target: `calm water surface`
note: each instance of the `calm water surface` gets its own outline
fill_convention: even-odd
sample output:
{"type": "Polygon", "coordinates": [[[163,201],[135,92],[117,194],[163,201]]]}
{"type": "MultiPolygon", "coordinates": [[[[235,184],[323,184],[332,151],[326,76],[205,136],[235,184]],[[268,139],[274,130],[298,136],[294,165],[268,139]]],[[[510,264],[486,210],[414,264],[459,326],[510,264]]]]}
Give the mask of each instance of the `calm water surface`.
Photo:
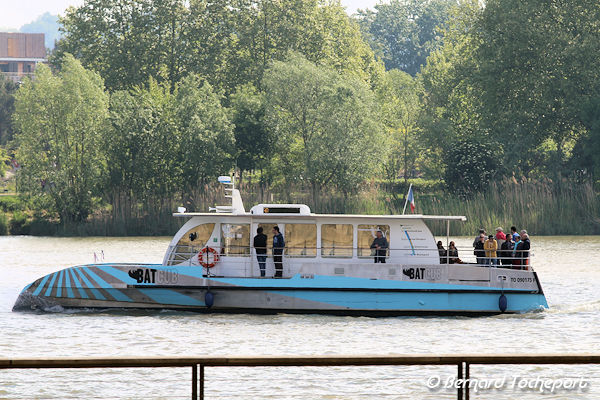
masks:
{"type": "MultiPolygon", "coordinates": [[[[0,357],[158,356],[247,355],[295,355],[449,353],[515,353],[600,352],[600,237],[533,237],[534,264],[543,285],[550,307],[549,311],[520,315],[473,318],[457,317],[429,317],[363,318],[308,315],[208,315],[174,312],[112,312],[12,313],[11,308],[22,288],[39,277],[69,266],[94,262],[93,253],[103,251],[107,262],[161,262],[170,238],[68,238],[0,237],[0,357]]],[[[454,389],[429,390],[426,384],[428,377],[437,376],[444,380],[455,375],[455,367],[367,367],[363,368],[207,368],[207,399],[455,399],[454,389]]],[[[190,397],[189,369],[147,370],[124,369],[88,371],[65,370],[43,371],[0,371],[0,399],[33,398],[65,399],[91,398],[164,399],[190,397]]],[[[600,399],[600,366],[494,366],[488,367],[474,366],[471,377],[507,381],[502,390],[484,390],[471,398],[479,399],[560,399],[569,398],[600,399]],[[539,376],[560,379],[584,377],[589,383],[587,390],[543,393],[511,387],[514,377],[533,379],[539,376]]],[[[472,238],[459,238],[458,246],[469,246],[472,238]]]]}

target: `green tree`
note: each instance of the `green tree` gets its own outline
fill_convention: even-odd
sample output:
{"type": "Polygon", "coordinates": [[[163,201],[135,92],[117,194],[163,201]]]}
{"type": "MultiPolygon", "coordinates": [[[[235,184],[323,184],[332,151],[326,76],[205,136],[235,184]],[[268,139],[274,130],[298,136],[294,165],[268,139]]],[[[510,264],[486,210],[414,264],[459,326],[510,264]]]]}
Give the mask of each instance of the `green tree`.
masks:
{"type": "Polygon", "coordinates": [[[170,208],[170,200],[180,189],[180,173],[178,169],[178,143],[177,126],[175,118],[176,104],[167,84],[160,85],[152,79],[147,88],[136,88],[131,91],[117,91],[111,96],[110,109],[110,127],[104,141],[108,163],[108,172],[105,192],[109,195],[108,201],[113,205],[113,217],[120,217],[119,213],[128,218],[130,212],[134,210],[139,202],[144,206],[144,211],[151,214],[158,214],[165,208],[170,208]]]}
{"type": "Polygon", "coordinates": [[[230,98],[231,120],[235,127],[234,129],[237,153],[236,162],[236,166],[242,171],[250,171],[264,168],[273,152],[273,146],[275,141],[272,133],[265,127],[265,98],[264,94],[258,92],[252,84],[242,85],[230,98]]]}
{"type": "Polygon", "coordinates": [[[0,179],[4,177],[8,168],[8,164],[10,160],[8,153],[4,148],[0,147],[0,179]]]}
{"type": "Polygon", "coordinates": [[[419,138],[421,130],[419,122],[422,105],[420,100],[421,88],[419,82],[408,74],[399,70],[390,70],[386,74],[378,94],[383,118],[388,138],[389,150],[386,161],[383,165],[385,174],[389,182],[393,184],[402,170],[405,184],[415,168],[421,149],[422,142],[419,138]]]}
{"type": "Polygon", "coordinates": [[[16,131],[15,140],[17,147],[16,156],[22,166],[19,172],[19,190],[24,194],[48,200],[63,222],[74,221],[84,221],[92,210],[92,198],[98,194],[98,185],[104,166],[103,153],[100,146],[102,135],[105,130],[108,105],[108,97],[103,88],[103,80],[95,73],[84,69],[79,62],[67,54],[63,59],[59,75],[53,75],[48,67],[40,65],[36,71],[35,80],[28,80],[20,87],[15,96],[14,124],[16,131]]]}
{"type": "Polygon", "coordinates": [[[600,61],[592,55],[600,51],[600,3],[590,0],[546,1],[536,0],[525,3],[514,0],[505,1],[494,0],[487,2],[475,29],[479,44],[474,55],[480,67],[473,79],[474,84],[482,87],[481,105],[482,125],[494,135],[501,135],[518,145],[505,147],[505,158],[508,163],[516,165],[525,172],[555,173],[563,170],[571,155],[571,150],[585,128],[582,122],[582,106],[592,97],[596,96],[600,87],[600,61]],[[539,166],[529,160],[547,159],[546,165],[539,166]],[[547,157],[540,157],[540,152],[549,153],[547,157]]]}
{"type": "Polygon", "coordinates": [[[566,172],[578,142],[585,143],[590,133],[589,119],[583,119],[583,110],[600,91],[599,62],[592,54],[598,53],[600,40],[598,21],[600,17],[600,4],[587,0],[518,2],[491,0],[482,8],[474,2],[463,2],[449,24],[444,37],[444,46],[429,57],[423,76],[430,114],[440,123],[446,123],[450,128],[441,143],[448,149],[457,140],[484,141],[493,148],[507,174],[517,173],[529,176],[559,175],[566,172]]]}
{"type": "Polygon", "coordinates": [[[6,145],[11,140],[13,135],[12,120],[12,115],[14,111],[14,94],[18,86],[13,81],[6,78],[0,74],[0,145],[6,145]]]}
{"type": "Polygon", "coordinates": [[[233,126],[230,122],[226,111],[221,105],[220,96],[214,92],[210,84],[195,75],[190,75],[182,80],[177,89],[175,98],[177,104],[176,119],[178,126],[180,140],[179,147],[180,169],[182,173],[183,188],[188,196],[200,185],[205,185],[218,176],[231,170],[234,166],[235,140],[233,130],[233,126]]]}
{"type": "Polygon", "coordinates": [[[440,28],[444,27],[450,15],[450,10],[457,2],[450,0],[435,0],[431,1],[419,0],[392,0],[388,2],[381,2],[372,9],[359,10],[356,16],[363,32],[368,39],[372,47],[385,63],[386,69],[399,69],[413,75],[417,74],[426,62],[427,57],[441,42],[440,28]]]}
{"type": "Polygon", "coordinates": [[[54,58],[59,59],[64,52],[75,54],[86,67],[96,70],[105,78],[107,88],[111,91],[148,84],[150,76],[160,82],[167,81],[173,90],[176,83],[188,74],[195,73],[205,78],[212,86],[230,95],[241,85],[252,82],[259,89],[264,71],[272,59],[283,60],[289,50],[298,51],[314,62],[324,62],[342,72],[349,72],[374,85],[384,68],[375,60],[372,50],[363,40],[358,25],[349,19],[339,1],[329,0],[185,0],[87,0],[81,7],[68,9],[65,16],[61,19],[63,36],[56,49],[54,58]]]}
{"type": "Polygon", "coordinates": [[[290,182],[305,182],[310,187],[316,204],[316,193],[330,184],[347,193],[357,189],[358,185],[373,174],[384,151],[384,146],[373,94],[363,81],[349,75],[340,75],[333,69],[313,64],[297,53],[292,53],[286,62],[274,61],[265,76],[264,84],[267,104],[267,126],[277,135],[277,154],[275,158],[277,170],[290,182]]]}
{"type": "Polygon", "coordinates": [[[147,83],[151,77],[161,82],[166,80],[171,87],[180,79],[184,67],[186,43],[182,38],[182,27],[185,23],[187,11],[183,0],[87,0],[84,4],[78,8],[70,7],[60,19],[62,38],[58,43],[54,56],[57,60],[66,52],[73,54],[87,67],[99,72],[104,79],[107,87],[111,91],[130,88],[147,83]]]}
{"type": "Polygon", "coordinates": [[[172,94],[167,83],[159,84],[152,79],[147,88],[139,87],[131,91],[119,91],[114,93],[111,99],[110,118],[111,126],[105,140],[108,160],[108,179],[105,183],[115,218],[128,217],[140,202],[146,213],[157,215],[173,209],[173,202],[181,196],[189,207],[193,206],[197,190],[213,178],[231,169],[233,165],[234,142],[233,129],[226,112],[220,103],[220,97],[214,93],[210,85],[194,74],[185,78],[175,86],[172,94]]]}

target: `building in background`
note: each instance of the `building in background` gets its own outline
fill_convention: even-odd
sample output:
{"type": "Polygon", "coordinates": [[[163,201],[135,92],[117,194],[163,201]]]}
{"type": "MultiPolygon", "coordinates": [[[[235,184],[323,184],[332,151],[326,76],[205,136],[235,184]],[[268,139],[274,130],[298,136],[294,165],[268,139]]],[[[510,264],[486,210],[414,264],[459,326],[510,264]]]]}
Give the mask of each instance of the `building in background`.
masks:
{"type": "Polygon", "coordinates": [[[47,55],[44,41],[46,36],[42,33],[6,33],[0,32],[0,74],[16,82],[21,81],[23,77],[32,75],[38,63],[43,63],[47,62],[47,55]]]}

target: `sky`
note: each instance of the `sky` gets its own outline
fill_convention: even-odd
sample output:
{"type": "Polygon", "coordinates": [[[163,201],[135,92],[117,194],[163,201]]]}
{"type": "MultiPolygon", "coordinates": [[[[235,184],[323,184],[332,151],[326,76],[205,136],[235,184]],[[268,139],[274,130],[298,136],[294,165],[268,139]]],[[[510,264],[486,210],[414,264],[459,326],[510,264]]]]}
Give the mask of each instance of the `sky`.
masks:
{"type": "MultiPolygon", "coordinates": [[[[49,12],[52,14],[63,14],[65,9],[69,6],[78,6],[83,4],[84,0],[25,0],[21,1],[9,0],[0,0],[0,30],[6,30],[8,29],[17,30],[23,25],[33,21],[45,12],[49,12]]],[[[377,0],[342,0],[342,4],[346,6],[349,13],[353,13],[358,8],[372,8],[377,2],[377,0]]]]}

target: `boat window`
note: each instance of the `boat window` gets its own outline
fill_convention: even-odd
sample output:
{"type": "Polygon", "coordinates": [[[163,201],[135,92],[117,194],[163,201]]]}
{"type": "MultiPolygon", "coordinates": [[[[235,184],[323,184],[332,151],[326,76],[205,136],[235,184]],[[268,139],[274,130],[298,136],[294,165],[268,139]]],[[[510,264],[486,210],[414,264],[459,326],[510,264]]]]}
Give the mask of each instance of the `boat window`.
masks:
{"type": "Polygon", "coordinates": [[[187,260],[193,256],[206,246],[213,232],[215,224],[213,223],[207,223],[198,225],[187,231],[177,243],[169,258],[170,265],[180,263],[187,260]]]}
{"type": "MultiPolygon", "coordinates": [[[[388,240],[388,245],[390,242],[390,230],[389,225],[378,225],[373,224],[369,225],[358,225],[358,231],[357,235],[358,243],[358,257],[370,257],[373,255],[370,247],[376,237],[376,233],[378,230],[382,231],[384,237],[388,240]]],[[[389,249],[388,254],[389,256],[389,249]]]]}
{"type": "Polygon", "coordinates": [[[353,239],[353,225],[349,224],[323,224],[321,227],[321,244],[322,250],[321,255],[324,257],[335,257],[350,258],[352,257],[353,239]]]}
{"type": "Polygon", "coordinates": [[[221,253],[223,255],[246,255],[250,254],[250,224],[221,224],[221,242],[222,246],[221,253]]]}
{"type": "Polygon", "coordinates": [[[285,235],[284,237],[286,245],[286,253],[288,256],[303,257],[316,257],[316,251],[317,233],[316,224],[285,224],[285,235]]]}

